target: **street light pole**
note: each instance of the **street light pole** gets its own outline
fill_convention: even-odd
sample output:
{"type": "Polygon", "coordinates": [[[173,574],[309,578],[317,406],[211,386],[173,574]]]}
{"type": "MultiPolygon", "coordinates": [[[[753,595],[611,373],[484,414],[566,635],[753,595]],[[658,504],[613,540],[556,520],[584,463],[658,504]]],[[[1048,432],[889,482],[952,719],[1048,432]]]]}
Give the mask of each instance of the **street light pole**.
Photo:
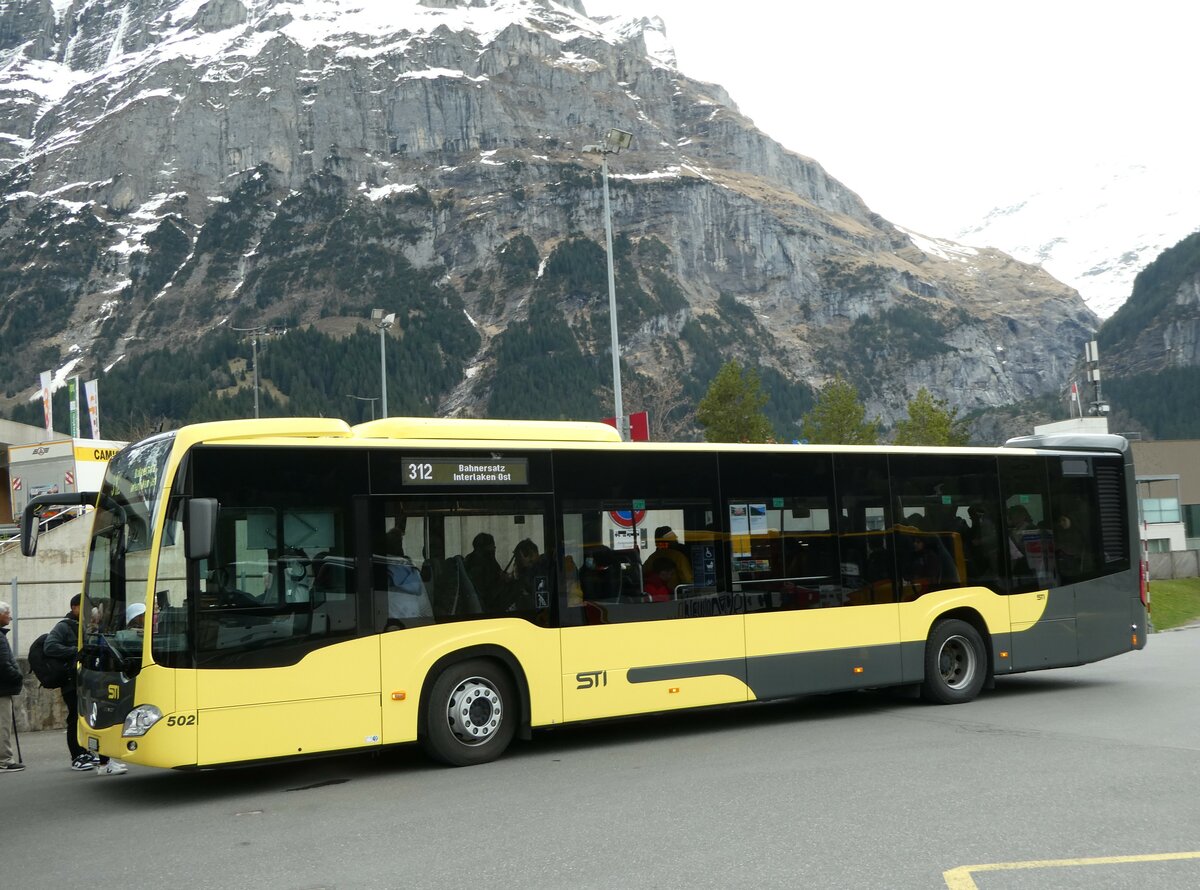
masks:
{"type": "Polygon", "coordinates": [[[602,154],[602,182],[606,243],[608,296],[609,306],[615,416],[618,428],[623,439],[628,438],[623,407],[620,368],[614,265],[610,203],[609,199],[607,151],[602,154]]]}
{"type": "Polygon", "coordinates": [[[254,418],[259,419],[259,374],[257,356],[257,339],[266,332],[266,326],[256,326],[249,328],[239,328],[235,327],[231,329],[240,332],[251,333],[253,371],[254,403],[254,418]]]}
{"type": "Polygon", "coordinates": [[[614,268],[611,217],[608,180],[608,155],[619,153],[621,148],[628,148],[632,139],[632,133],[611,128],[600,145],[584,145],[584,153],[599,153],[602,160],[602,184],[606,245],[608,290],[613,378],[615,420],[622,439],[629,439],[628,423],[624,413],[622,398],[614,268]]]}
{"type": "Polygon", "coordinates": [[[382,418],[388,418],[386,371],[386,356],[385,341],[386,331],[395,323],[395,313],[386,313],[381,309],[373,309],[371,318],[376,322],[380,335],[381,392],[381,406],[382,418]]]}

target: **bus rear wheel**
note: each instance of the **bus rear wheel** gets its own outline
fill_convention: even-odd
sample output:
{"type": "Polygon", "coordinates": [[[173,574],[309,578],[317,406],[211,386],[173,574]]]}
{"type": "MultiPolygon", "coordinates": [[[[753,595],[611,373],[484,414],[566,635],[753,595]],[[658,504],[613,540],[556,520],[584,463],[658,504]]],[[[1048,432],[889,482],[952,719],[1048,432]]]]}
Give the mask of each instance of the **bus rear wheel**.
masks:
{"type": "Polygon", "coordinates": [[[496,759],[505,751],[514,736],[519,709],[513,684],[507,672],[494,661],[476,659],[449,666],[439,675],[431,688],[426,708],[426,731],[423,741],[426,752],[434,759],[453,766],[475,765],[496,759]]]}
{"type": "Polygon", "coordinates": [[[927,641],[925,653],[924,678],[921,688],[922,697],[928,701],[943,704],[967,703],[977,697],[987,679],[987,658],[982,638],[976,628],[963,620],[949,619],[935,625],[927,641]]]}

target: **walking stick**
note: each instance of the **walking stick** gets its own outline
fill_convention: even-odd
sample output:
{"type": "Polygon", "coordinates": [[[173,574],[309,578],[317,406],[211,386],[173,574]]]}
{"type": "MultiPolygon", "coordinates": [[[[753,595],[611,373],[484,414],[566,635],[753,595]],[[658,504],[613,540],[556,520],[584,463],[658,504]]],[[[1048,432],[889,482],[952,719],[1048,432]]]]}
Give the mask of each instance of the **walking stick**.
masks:
{"type": "Polygon", "coordinates": [[[17,754],[17,762],[22,764],[23,760],[20,749],[19,736],[15,715],[15,706],[12,712],[13,731],[17,754]]]}

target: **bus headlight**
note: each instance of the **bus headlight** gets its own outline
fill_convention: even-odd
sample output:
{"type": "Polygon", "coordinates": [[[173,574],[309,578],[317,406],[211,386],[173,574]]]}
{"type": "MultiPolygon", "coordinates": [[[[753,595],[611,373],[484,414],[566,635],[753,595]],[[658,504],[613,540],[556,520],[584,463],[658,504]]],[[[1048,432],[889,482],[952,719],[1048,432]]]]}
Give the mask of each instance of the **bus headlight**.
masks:
{"type": "Polygon", "coordinates": [[[159,708],[152,705],[141,705],[132,709],[125,719],[121,737],[141,737],[162,718],[162,713],[159,708]]]}

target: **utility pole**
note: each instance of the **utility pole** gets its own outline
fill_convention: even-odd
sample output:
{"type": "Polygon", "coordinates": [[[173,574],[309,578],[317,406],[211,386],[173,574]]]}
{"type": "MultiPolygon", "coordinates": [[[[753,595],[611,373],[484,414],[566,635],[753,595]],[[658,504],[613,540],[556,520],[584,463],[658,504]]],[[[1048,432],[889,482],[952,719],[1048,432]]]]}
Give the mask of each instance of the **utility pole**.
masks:
{"type": "Polygon", "coordinates": [[[259,367],[257,357],[257,348],[258,338],[264,335],[268,331],[265,326],[260,325],[252,327],[243,328],[233,327],[232,330],[243,333],[249,333],[251,337],[252,349],[254,405],[254,418],[259,419],[259,367]]]}
{"type": "Polygon", "coordinates": [[[607,133],[603,142],[598,145],[584,145],[583,153],[600,154],[602,159],[602,179],[607,265],[607,269],[613,378],[615,420],[622,439],[628,441],[629,437],[628,422],[624,414],[622,398],[615,288],[611,217],[609,197],[607,156],[631,145],[632,133],[612,127],[607,133]]]}
{"type": "Polygon", "coordinates": [[[379,331],[380,335],[381,396],[381,406],[382,418],[388,418],[386,371],[386,331],[392,327],[395,322],[395,313],[386,313],[381,309],[372,309],[372,317],[379,331]]]}

